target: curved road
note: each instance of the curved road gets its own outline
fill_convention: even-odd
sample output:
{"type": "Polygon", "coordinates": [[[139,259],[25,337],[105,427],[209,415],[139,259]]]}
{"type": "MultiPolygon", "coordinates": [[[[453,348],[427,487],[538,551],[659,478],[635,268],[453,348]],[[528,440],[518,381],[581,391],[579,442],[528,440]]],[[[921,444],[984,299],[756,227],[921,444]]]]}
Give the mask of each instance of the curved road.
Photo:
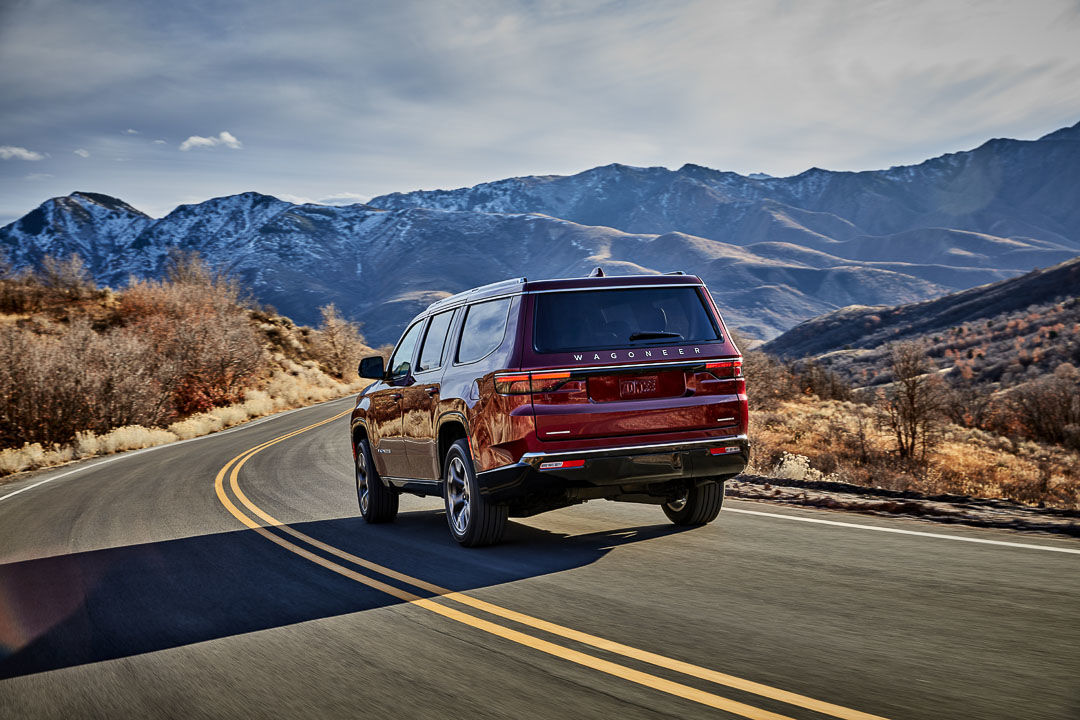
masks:
{"type": "Polygon", "coordinates": [[[357,515],[347,434],[348,399],[280,415],[206,438],[84,463],[0,486],[0,718],[258,717],[559,718],[1078,718],[1080,710],[1080,543],[1070,540],[729,501],[719,520],[703,529],[675,530],[655,507],[598,502],[512,522],[503,546],[469,551],[452,544],[438,499],[403,498],[401,516],[393,525],[367,526],[357,515]]]}

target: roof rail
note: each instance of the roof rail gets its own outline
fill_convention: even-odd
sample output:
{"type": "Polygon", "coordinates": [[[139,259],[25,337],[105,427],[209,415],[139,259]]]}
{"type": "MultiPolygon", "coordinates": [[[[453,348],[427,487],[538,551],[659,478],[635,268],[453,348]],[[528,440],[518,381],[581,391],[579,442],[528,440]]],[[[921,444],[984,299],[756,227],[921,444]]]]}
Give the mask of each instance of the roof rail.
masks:
{"type": "Polygon", "coordinates": [[[675,270],[677,271],[670,271],[662,274],[667,275],[683,275],[687,274],[685,272],[680,270],[675,270]]]}
{"type": "Polygon", "coordinates": [[[463,301],[472,296],[496,290],[502,287],[507,287],[522,285],[527,282],[527,277],[520,277],[488,284],[467,290],[435,301],[428,306],[425,311],[430,310],[463,301]]]}

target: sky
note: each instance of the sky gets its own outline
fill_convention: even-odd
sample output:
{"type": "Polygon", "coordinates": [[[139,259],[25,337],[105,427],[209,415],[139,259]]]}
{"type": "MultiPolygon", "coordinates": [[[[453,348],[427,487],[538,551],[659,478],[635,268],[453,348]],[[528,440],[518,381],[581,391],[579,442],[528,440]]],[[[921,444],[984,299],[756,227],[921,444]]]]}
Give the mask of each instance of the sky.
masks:
{"type": "Polygon", "coordinates": [[[355,202],[388,192],[458,187],[525,174],[570,174],[608,163],[676,168],[688,162],[724,170],[790,176],[813,166],[844,171],[885,168],[977,146],[993,136],[1032,139],[1080,120],[1080,3],[1076,0],[1006,1],[646,0],[594,1],[457,0],[156,2],[0,0],[0,226],[28,212],[46,199],[79,190],[111,194],[156,217],[181,204],[252,190],[294,201],[355,202]]]}

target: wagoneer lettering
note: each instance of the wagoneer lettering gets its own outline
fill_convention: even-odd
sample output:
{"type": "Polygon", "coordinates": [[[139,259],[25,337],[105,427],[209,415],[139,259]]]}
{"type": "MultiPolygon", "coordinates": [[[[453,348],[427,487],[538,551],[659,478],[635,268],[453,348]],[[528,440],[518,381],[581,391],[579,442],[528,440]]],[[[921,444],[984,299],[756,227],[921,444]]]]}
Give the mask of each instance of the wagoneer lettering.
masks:
{"type": "Polygon", "coordinates": [[[451,535],[465,547],[498,543],[509,517],[524,517],[596,499],[656,504],[677,525],[702,525],[716,518],[722,506],[725,481],[743,470],[748,460],[747,405],[741,358],[704,284],[696,276],[671,276],[596,277],[543,281],[507,280],[436,301],[407,326],[387,368],[381,356],[363,359],[359,374],[376,381],[359,395],[350,423],[358,499],[362,516],[372,524],[395,519],[400,492],[442,496],[451,535]]]}

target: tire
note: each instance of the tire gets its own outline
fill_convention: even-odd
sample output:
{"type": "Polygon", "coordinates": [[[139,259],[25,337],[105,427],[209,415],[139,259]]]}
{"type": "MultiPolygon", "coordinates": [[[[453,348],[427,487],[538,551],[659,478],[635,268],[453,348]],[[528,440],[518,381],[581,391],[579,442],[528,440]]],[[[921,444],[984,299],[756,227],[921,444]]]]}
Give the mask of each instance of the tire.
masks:
{"type": "Polygon", "coordinates": [[[480,493],[467,441],[461,438],[452,444],[446,455],[444,466],[443,492],[447,521],[451,534],[458,543],[466,547],[477,547],[496,544],[501,540],[505,530],[508,514],[507,506],[488,502],[480,493]]]}
{"type": "Polygon", "coordinates": [[[395,519],[399,505],[399,499],[397,491],[384,485],[375,467],[369,444],[366,438],[357,442],[355,468],[358,502],[362,517],[371,524],[391,522],[395,519]]]}
{"type": "Polygon", "coordinates": [[[699,485],[690,486],[685,497],[667,503],[662,506],[664,513],[674,524],[682,526],[699,526],[707,524],[715,520],[721,510],[724,498],[725,481],[712,480],[699,485]]]}

